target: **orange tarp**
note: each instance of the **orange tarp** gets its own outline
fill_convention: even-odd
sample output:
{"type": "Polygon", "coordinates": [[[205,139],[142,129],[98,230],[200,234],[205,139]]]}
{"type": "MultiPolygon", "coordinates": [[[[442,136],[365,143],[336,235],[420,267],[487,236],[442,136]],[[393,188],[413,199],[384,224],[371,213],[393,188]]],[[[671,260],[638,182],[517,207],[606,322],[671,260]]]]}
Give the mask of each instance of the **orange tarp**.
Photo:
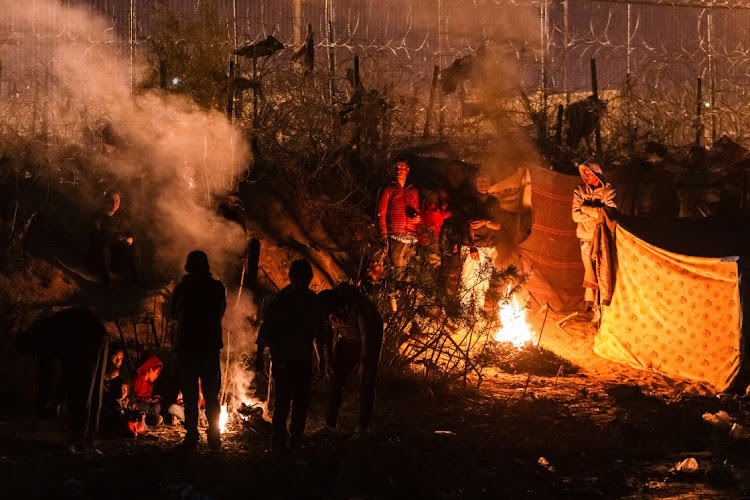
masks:
{"type": "Polygon", "coordinates": [[[672,378],[702,383],[717,393],[727,389],[736,375],[740,365],[741,315],[738,270],[736,262],[723,262],[717,258],[693,257],[673,253],[647,243],[618,225],[616,230],[617,268],[615,286],[611,306],[603,308],[602,324],[594,342],[594,351],[603,357],[641,369],[657,372],[672,378]]]}

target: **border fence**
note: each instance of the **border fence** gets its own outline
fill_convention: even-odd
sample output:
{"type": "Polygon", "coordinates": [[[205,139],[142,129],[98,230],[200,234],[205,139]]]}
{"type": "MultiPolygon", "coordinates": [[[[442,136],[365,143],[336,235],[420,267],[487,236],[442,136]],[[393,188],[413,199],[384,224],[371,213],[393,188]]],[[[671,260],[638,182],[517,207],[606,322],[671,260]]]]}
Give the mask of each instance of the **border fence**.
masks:
{"type": "MultiPolygon", "coordinates": [[[[474,53],[484,43],[496,57],[514,60],[520,85],[532,94],[571,102],[592,91],[591,59],[596,59],[598,89],[606,99],[616,99],[621,118],[638,138],[648,138],[678,146],[699,140],[709,144],[725,134],[743,143],[750,139],[750,103],[746,96],[750,87],[750,0],[645,0],[209,0],[59,0],[60,16],[68,8],[84,6],[101,15],[119,45],[119,52],[134,58],[147,50],[147,41],[154,33],[164,9],[186,16],[196,15],[210,3],[226,23],[227,36],[238,46],[273,36],[287,46],[300,47],[309,21],[312,25],[321,59],[333,57],[337,64],[350,63],[356,53],[387,53],[394,57],[418,79],[430,81],[434,64],[446,68],[455,58],[474,53]]],[[[12,43],[14,30],[21,30],[12,17],[0,20],[0,72],[0,97],[24,88],[16,70],[20,62],[3,61],[3,45],[12,43]]]]}

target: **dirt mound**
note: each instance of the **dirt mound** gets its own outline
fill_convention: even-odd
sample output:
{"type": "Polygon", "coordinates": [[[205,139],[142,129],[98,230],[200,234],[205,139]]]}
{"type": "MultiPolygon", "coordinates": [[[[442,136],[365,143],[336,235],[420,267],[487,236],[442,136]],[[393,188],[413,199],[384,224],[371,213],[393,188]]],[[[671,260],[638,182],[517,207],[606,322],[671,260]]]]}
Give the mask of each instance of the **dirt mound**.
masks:
{"type": "Polygon", "coordinates": [[[556,376],[561,370],[567,374],[578,373],[578,368],[574,364],[543,347],[528,344],[519,349],[509,343],[499,343],[494,355],[493,365],[505,372],[513,374],[526,373],[541,376],[556,376]]]}
{"type": "Polygon", "coordinates": [[[63,269],[50,262],[31,256],[26,256],[22,268],[8,275],[0,273],[0,288],[10,304],[31,307],[43,307],[63,304],[70,300],[79,291],[79,287],[74,277],[63,269]]]}

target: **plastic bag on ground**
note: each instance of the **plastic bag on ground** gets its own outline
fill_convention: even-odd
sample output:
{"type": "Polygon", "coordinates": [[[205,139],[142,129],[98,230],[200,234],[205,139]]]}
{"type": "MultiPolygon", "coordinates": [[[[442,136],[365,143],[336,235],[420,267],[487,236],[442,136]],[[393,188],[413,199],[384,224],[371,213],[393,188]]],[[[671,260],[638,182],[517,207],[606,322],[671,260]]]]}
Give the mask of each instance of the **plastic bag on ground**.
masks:
{"type": "Polygon", "coordinates": [[[675,470],[679,472],[688,473],[692,473],[698,471],[699,466],[697,460],[692,457],[684,459],[682,462],[677,463],[675,466],[675,470]]]}

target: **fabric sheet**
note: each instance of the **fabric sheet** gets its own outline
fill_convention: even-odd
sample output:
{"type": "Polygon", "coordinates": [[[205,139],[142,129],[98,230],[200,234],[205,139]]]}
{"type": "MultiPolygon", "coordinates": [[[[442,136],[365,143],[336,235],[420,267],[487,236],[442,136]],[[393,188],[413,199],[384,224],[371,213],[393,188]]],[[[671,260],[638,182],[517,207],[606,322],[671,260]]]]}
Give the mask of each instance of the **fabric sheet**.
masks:
{"type": "Polygon", "coordinates": [[[560,312],[574,310],[582,304],[584,296],[583,279],[584,270],[580,250],[580,242],[576,235],[576,225],[571,216],[574,189],[581,183],[580,175],[566,175],[540,167],[530,167],[531,185],[532,226],[530,235],[519,247],[525,269],[531,268],[531,275],[525,286],[537,307],[548,303],[552,310],[560,312]]]}
{"type": "Polygon", "coordinates": [[[617,268],[614,292],[610,307],[603,308],[602,322],[594,344],[594,352],[608,359],[628,364],[639,369],[655,371],[671,378],[701,383],[717,392],[727,389],[738,372],[740,364],[741,316],[738,264],[731,262],[722,262],[717,258],[693,257],[673,253],[650,244],[619,225],[616,230],[617,268]]]}

